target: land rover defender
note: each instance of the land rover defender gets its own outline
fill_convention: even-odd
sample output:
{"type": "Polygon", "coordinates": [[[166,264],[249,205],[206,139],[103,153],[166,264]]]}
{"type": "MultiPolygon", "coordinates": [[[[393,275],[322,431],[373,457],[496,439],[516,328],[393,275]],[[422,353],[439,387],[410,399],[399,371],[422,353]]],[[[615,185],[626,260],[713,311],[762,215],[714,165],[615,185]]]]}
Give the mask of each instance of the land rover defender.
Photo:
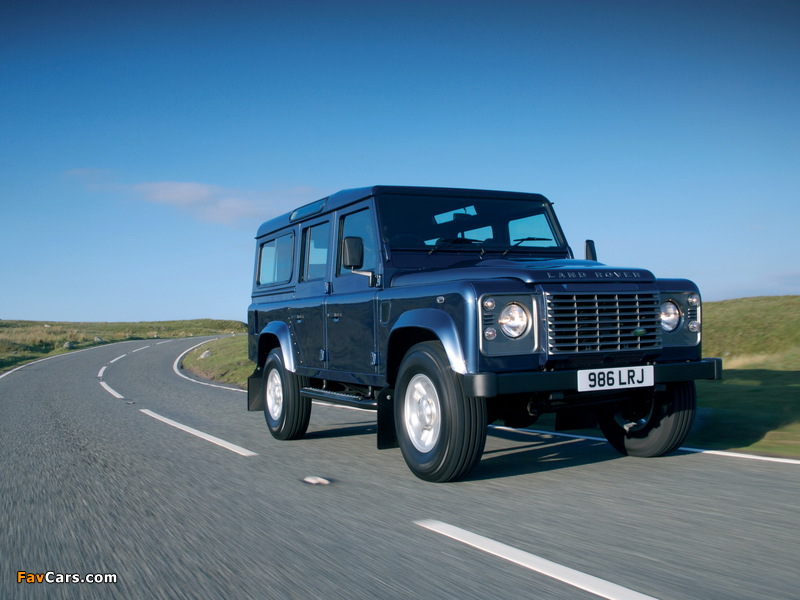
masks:
{"type": "Polygon", "coordinates": [[[675,451],[689,433],[695,415],[695,379],[720,379],[721,360],[701,356],[702,302],[696,284],[684,279],[658,279],[646,269],[609,267],[597,261],[593,242],[586,241],[586,259],[574,258],[549,199],[537,194],[466,189],[376,186],[341,191],[264,223],[258,230],[251,304],[248,311],[249,356],[256,366],[248,381],[248,410],[263,410],[270,433],[281,441],[303,437],[307,429],[313,400],[376,410],[379,448],[399,446],[410,471],[424,480],[443,482],[465,478],[482,457],[488,424],[501,421],[513,428],[529,427],[541,414],[554,413],[556,430],[598,426],[609,443],[622,454],[650,457],[675,451]]]}

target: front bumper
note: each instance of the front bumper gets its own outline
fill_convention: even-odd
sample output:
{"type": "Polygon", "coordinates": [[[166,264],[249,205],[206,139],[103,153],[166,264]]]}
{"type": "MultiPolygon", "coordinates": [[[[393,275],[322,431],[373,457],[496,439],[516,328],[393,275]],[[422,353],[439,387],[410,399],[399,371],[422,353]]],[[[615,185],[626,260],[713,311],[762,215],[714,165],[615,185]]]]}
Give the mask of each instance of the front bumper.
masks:
{"type": "MultiPolygon", "coordinates": [[[[535,371],[504,373],[486,373],[468,374],[464,376],[465,393],[470,396],[483,397],[492,397],[505,395],[556,391],[577,392],[577,370],[568,370],[564,371],[535,371]]],[[[718,358],[704,358],[698,361],[674,363],[655,363],[654,368],[654,376],[656,384],[702,379],[717,380],[722,379],[722,360],[718,358]]]]}

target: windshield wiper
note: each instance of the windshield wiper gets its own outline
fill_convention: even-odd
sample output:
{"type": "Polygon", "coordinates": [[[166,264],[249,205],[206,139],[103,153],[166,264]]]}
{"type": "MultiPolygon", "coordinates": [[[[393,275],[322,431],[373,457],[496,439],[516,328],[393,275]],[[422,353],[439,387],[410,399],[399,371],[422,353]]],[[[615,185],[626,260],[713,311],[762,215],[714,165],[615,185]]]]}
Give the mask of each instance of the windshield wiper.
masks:
{"type": "Polygon", "coordinates": [[[507,255],[513,248],[517,247],[524,242],[531,241],[553,241],[552,238],[534,237],[523,237],[525,238],[515,239],[514,244],[505,250],[503,256],[507,255]]]}
{"type": "MultiPolygon", "coordinates": [[[[464,245],[481,244],[483,241],[469,238],[444,238],[438,240],[433,248],[432,247],[428,254],[430,255],[441,249],[457,245],[464,245]]],[[[484,250],[481,248],[482,254],[484,250]]]]}

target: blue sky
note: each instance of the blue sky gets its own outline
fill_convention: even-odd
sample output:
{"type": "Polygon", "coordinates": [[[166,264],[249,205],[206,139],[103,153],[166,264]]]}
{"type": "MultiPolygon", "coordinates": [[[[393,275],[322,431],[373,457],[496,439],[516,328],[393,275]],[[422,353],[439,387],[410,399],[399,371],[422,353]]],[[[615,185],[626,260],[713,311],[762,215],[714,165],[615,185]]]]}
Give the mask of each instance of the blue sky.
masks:
{"type": "Polygon", "coordinates": [[[758,295],[800,294],[800,75],[800,3],[793,1],[452,1],[114,2],[6,0],[0,3],[0,319],[132,321],[207,317],[246,320],[256,231],[261,221],[341,189],[378,184],[470,187],[544,193],[554,202],[566,234],[579,253],[585,238],[595,238],[602,263],[649,268],[660,277],[687,277],[697,282],[707,301],[758,295]]]}

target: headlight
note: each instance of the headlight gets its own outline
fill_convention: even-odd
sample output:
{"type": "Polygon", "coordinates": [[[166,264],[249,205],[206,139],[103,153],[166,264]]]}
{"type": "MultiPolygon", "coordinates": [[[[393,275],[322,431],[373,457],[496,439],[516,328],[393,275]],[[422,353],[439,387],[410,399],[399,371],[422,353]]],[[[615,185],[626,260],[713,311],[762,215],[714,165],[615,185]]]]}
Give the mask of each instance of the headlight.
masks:
{"type": "Polygon", "coordinates": [[[507,336],[511,338],[518,338],[524,334],[528,329],[530,320],[527,311],[519,304],[513,302],[506,305],[500,313],[498,321],[502,332],[507,336]]]}
{"type": "Polygon", "coordinates": [[[668,332],[674,331],[678,326],[680,322],[681,314],[677,305],[671,301],[666,301],[661,304],[661,325],[664,330],[668,332]]]}

